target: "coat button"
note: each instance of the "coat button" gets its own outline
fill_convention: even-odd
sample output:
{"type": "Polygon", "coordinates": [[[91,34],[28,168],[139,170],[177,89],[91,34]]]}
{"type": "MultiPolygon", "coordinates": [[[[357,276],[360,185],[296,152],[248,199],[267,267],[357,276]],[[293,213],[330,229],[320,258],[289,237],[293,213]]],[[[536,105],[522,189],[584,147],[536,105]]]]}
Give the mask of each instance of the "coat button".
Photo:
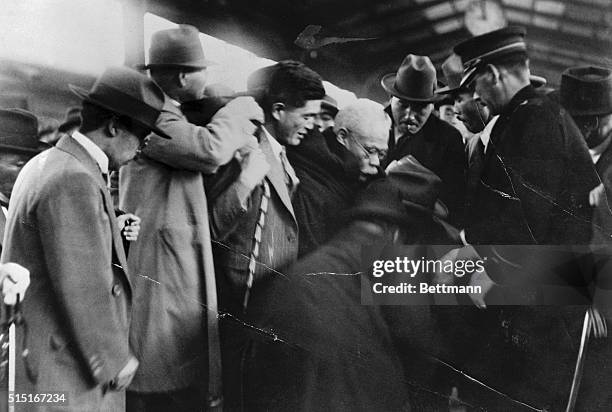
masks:
{"type": "Polygon", "coordinates": [[[292,234],[288,234],[287,236],[287,240],[290,242],[294,242],[295,240],[295,236],[292,234]]]}
{"type": "Polygon", "coordinates": [[[118,284],[114,284],[112,288],[112,294],[115,296],[120,296],[121,294],[121,286],[118,284]]]}

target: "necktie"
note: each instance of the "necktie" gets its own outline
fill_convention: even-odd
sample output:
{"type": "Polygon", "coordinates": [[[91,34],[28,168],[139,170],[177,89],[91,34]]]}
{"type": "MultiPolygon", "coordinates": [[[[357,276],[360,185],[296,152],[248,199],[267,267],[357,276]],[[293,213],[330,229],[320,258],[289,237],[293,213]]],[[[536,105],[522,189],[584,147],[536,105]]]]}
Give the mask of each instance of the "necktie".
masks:
{"type": "Polygon", "coordinates": [[[285,182],[289,192],[290,196],[293,194],[294,190],[299,183],[299,179],[295,173],[294,169],[290,164],[288,159],[286,155],[286,150],[284,146],[280,153],[280,158],[282,166],[284,171],[285,177],[285,182]]]}
{"type": "Polygon", "coordinates": [[[251,289],[253,284],[261,240],[266,218],[270,196],[270,186],[265,178],[262,183],[263,189],[259,210],[259,215],[256,224],[253,240],[253,246],[251,251],[248,269],[248,275],[246,285],[246,289],[243,302],[243,310],[246,312],[251,289]]]}

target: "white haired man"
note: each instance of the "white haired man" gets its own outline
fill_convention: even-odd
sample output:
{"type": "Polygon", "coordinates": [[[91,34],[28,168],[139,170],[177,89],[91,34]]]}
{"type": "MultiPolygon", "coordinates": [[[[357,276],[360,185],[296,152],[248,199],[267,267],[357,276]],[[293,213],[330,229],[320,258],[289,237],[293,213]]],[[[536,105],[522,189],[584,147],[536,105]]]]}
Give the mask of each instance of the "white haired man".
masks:
{"type": "Polygon", "coordinates": [[[391,124],[391,119],[384,110],[384,106],[369,99],[359,99],[353,103],[339,111],[334,128],[338,141],[354,154],[359,160],[360,180],[364,182],[381,173],[381,164],[387,155],[388,145],[388,135],[391,124]]]}
{"type": "Polygon", "coordinates": [[[336,233],[342,223],[341,215],[352,206],[357,193],[367,181],[382,173],[381,165],[382,157],[386,153],[388,132],[391,122],[381,105],[366,99],[360,99],[341,110],[336,117],[335,131],[331,128],[322,134],[317,130],[313,130],[299,146],[288,148],[287,155],[301,182],[292,200],[299,229],[299,256],[305,255],[325,242],[336,233]]]}

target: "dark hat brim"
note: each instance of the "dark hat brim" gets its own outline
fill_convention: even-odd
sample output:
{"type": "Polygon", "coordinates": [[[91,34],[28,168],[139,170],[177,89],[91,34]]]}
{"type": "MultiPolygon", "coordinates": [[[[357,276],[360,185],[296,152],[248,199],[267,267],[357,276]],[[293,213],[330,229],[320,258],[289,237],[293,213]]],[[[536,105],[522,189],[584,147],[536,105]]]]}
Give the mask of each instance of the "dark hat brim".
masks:
{"type": "Polygon", "coordinates": [[[91,96],[87,90],[77,86],[69,84],[69,89],[78,97],[83,100],[99,106],[112,112],[120,114],[130,118],[159,136],[166,139],[171,139],[171,137],[153,125],[148,124],[141,121],[135,117],[131,114],[120,110],[105,103],[96,98],[91,96]]]}
{"type": "Polygon", "coordinates": [[[443,99],[443,96],[437,95],[432,89],[432,96],[425,98],[419,97],[409,96],[396,89],[395,82],[397,74],[395,73],[389,73],[384,76],[381,80],[381,85],[386,92],[393,96],[406,100],[413,101],[430,103],[434,103],[438,101],[443,99]]]}
{"type": "Polygon", "coordinates": [[[45,147],[37,148],[31,148],[20,146],[8,145],[4,144],[0,144],[0,149],[7,151],[14,152],[18,152],[18,153],[35,155],[41,152],[46,149],[45,147]]]}
{"type": "Polygon", "coordinates": [[[435,93],[441,95],[446,95],[456,93],[466,89],[465,88],[460,86],[452,88],[448,86],[445,86],[441,88],[436,90],[435,89],[435,93]]]}

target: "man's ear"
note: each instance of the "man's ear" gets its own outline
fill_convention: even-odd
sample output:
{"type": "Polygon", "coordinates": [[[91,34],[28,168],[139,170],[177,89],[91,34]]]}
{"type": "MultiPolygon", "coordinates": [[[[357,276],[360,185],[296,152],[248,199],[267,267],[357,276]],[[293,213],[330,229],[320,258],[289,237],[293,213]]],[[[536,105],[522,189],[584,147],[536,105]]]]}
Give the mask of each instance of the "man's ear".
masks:
{"type": "Polygon", "coordinates": [[[492,80],[494,84],[497,84],[500,80],[501,76],[501,72],[500,71],[495,65],[491,64],[487,64],[486,71],[492,76],[492,80]]]}
{"type": "Polygon", "coordinates": [[[186,80],[187,74],[187,73],[186,73],[182,71],[178,72],[176,79],[177,86],[181,87],[179,88],[184,88],[187,84],[187,78],[186,80]]]}
{"type": "Polygon", "coordinates": [[[107,122],[106,124],[105,131],[109,138],[110,137],[114,137],[118,135],[119,133],[119,129],[117,119],[116,117],[111,117],[107,122]]]}
{"type": "Polygon", "coordinates": [[[338,142],[342,144],[343,146],[348,147],[348,143],[347,142],[349,136],[348,134],[348,130],[343,127],[339,129],[338,130],[336,134],[338,142]]]}
{"type": "Polygon", "coordinates": [[[281,112],[285,111],[285,104],[278,102],[272,104],[271,111],[272,116],[275,120],[280,121],[281,117],[281,112]]]}

